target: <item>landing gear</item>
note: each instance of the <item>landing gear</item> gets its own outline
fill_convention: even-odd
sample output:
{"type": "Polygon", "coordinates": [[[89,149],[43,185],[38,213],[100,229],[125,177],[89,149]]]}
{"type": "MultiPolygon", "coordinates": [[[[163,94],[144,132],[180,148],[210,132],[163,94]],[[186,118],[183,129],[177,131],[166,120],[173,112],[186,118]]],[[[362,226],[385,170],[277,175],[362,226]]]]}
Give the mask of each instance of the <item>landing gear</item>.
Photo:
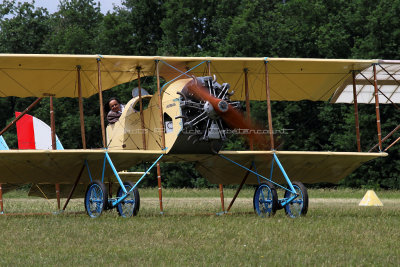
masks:
{"type": "Polygon", "coordinates": [[[297,194],[292,193],[289,189],[285,189],[284,198],[278,199],[277,193],[275,188],[273,184],[269,182],[261,184],[256,188],[253,199],[253,204],[255,212],[261,217],[269,217],[274,215],[278,209],[284,209],[287,216],[293,218],[306,215],[308,210],[308,195],[306,187],[300,182],[293,182],[292,184],[297,194]]]}
{"type": "Polygon", "coordinates": [[[84,203],[86,212],[90,217],[95,218],[100,216],[104,210],[115,208],[117,209],[119,215],[123,217],[131,217],[137,215],[140,207],[140,197],[139,192],[137,188],[134,188],[130,193],[129,191],[134,187],[134,183],[129,181],[123,183],[127,192],[126,194],[120,185],[119,190],[118,188],[116,199],[108,199],[108,195],[107,188],[103,182],[96,180],[89,184],[86,191],[84,203]],[[126,197],[118,203],[117,202],[121,197],[126,197]]]}
{"type": "Polygon", "coordinates": [[[253,199],[253,204],[255,212],[261,217],[269,217],[274,215],[277,209],[278,204],[277,203],[278,199],[276,190],[272,184],[272,183],[268,182],[260,184],[257,188],[256,188],[253,199]]]}
{"type": "Polygon", "coordinates": [[[87,188],[85,195],[84,203],[85,205],[85,209],[88,215],[93,218],[99,217],[106,208],[108,204],[108,194],[105,184],[97,180],[96,180],[89,184],[87,188]]]}
{"type": "MultiPolygon", "coordinates": [[[[295,218],[297,217],[306,215],[306,214],[308,210],[308,195],[306,187],[300,182],[292,182],[293,186],[296,192],[297,197],[284,206],[285,212],[289,217],[295,218]]],[[[284,198],[284,200],[287,200],[296,195],[289,191],[285,191],[284,198]]]]}
{"type": "MultiPolygon", "coordinates": [[[[116,207],[119,215],[122,217],[129,217],[137,215],[138,212],[140,207],[140,197],[139,192],[137,188],[134,188],[127,196],[126,198],[119,203],[118,203],[116,207]]],[[[125,187],[128,192],[134,187],[134,183],[129,181],[123,183],[125,187]]],[[[117,199],[121,198],[121,197],[125,194],[121,186],[118,190],[117,193],[117,199]]]]}

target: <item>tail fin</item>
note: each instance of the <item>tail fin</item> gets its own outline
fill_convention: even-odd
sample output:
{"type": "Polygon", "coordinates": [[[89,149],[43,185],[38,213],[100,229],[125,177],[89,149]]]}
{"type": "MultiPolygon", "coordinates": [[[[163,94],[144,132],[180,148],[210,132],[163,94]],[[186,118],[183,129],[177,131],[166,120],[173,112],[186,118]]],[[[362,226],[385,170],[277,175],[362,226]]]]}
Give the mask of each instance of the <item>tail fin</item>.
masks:
{"type": "MultiPolygon", "coordinates": [[[[39,119],[30,115],[25,114],[21,119],[17,121],[16,126],[17,126],[18,146],[19,149],[39,149],[50,150],[52,149],[51,132],[51,128],[45,123],[39,119]]],[[[58,151],[64,149],[62,145],[57,136],[56,137],[56,147],[58,151]]],[[[20,112],[15,112],[16,117],[20,115],[20,112]]]]}

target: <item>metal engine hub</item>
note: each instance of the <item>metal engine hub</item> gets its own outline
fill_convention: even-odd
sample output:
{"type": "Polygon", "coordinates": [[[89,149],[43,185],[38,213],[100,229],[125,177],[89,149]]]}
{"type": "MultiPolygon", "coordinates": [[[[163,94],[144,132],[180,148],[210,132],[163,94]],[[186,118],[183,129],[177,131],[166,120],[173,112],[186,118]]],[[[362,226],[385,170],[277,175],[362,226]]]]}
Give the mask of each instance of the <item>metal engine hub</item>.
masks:
{"type": "Polygon", "coordinates": [[[206,77],[198,77],[197,80],[198,84],[204,86],[207,90],[212,99],[221,99],[218,103],[218,113],[211,103],[204,99],[200,99],[190,92],[187,87],[184,87],[181,92],[177,92],[181,96],[180,103],[182,114],[183,115],[178,117],[183,119],[183,133],[188,135],[188,140],[194,143],[199,142],[204,142],[216,141],[220,142],[220,146],[222,146],[222,141],[226,140],[226,129],[229,128],[219,115],[220,114],[228,111],[229,106],[239,109],[241,105],[239,101],[234,102],[229,99],[234,93],[233,91],[229,93],[230,86],[227,82],[221,85],[217,82],[215,76],[213,77],[208,76],[206,77]]]}

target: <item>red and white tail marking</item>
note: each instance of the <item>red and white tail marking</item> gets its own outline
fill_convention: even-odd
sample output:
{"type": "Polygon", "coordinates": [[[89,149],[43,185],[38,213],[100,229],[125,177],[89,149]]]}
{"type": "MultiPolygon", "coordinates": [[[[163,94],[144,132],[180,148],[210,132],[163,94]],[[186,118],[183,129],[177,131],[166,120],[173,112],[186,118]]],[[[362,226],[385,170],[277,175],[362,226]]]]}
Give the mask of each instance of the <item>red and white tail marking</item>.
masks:
{"type": "MultiPolygon", "coordinates": [[[[16,124],[17,128],[18,144],[18,149],[43,149],[48,150],[52,149],[51,132],[51,128],[47,124],[33,116],[25,114],[22,118],[18,120],[16,124]]],[[[60,141],[56,137],[57,149],[63,149],[60,141]]],[[[20,114],[20,112],[15,112],[15,116],[18,117],[20,114]]]]}

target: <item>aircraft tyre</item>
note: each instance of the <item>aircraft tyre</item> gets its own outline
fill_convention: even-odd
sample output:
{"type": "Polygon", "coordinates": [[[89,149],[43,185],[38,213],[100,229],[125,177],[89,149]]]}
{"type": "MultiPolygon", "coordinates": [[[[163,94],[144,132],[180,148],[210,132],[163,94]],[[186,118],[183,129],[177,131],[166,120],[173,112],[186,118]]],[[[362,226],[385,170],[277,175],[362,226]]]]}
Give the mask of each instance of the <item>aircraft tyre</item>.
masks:
{"type": "Polygon", "coordinates": [[[85,209],[88,215],[93,218],[99,217],[108,204],[108,194],[106,186],[101,182],[97,180],[94,181],[88,185],[85,195],[84,203],[85,205],[85,209]]]}
{"type": "MultiPolygon", "coordinates": [[[[136,186],[130,194],[124,200],[117,204],[117,210],[119,215],[123,217],[127,217],[136,216],[139,211],[140,205],[140,196],[138,190],[136,186]]],[[[130,181],[127,181],[123,183],[128,192],[134,185],[134,183],[130,181]]],[[[118,189],[117,194],[117,199],[124,195],[124,192],[120,185],[118,189]]]]}
{"type": "MultiPolygon", "coordinates": [[[[296,198],[290,203],[285,205],[284,207],[286,215],[293,218],[306,215],[308,210],[308,202],[309,202],[307,190],[305,186],[300,182],[292,182],[293,186],[299,196],[296,198]]],[[[293,196],[293,195],[294,194],[289,191],[285,191],[284,198],[289,198],[293,196]]]]}
{"type": "Polygon", "coordinates": [[[277,209],[278,203],[278,198],[276,190],[272,183],[271,183],[267,181],[267,182],[261,184],[256,188],[253,199],[253,206],[256,214],[260,216],[261,217],[269,217],[275,215],[277,209]]]}

